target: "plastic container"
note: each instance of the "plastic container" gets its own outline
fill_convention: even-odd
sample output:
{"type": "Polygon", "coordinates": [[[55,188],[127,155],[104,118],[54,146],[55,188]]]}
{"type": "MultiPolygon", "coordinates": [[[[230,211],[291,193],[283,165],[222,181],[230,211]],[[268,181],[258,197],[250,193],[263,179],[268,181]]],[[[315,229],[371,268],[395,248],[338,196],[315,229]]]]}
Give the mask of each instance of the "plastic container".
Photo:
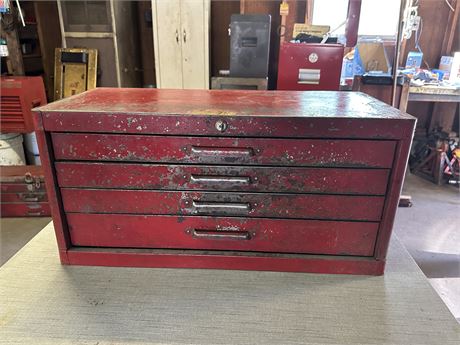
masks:
{"type": "Polygon", "coordinates": [[[24,134],[24,138],[26,151],[33,153],[35,155],[39,155],[39,151],[36,137],[35,132],[31,132],[33,133],[28,133],[24,134]]]}
{"type": "Polygon", "coordinates": [[[34,154],[34,153],[27,150],[26,151],[26,155],[28,164],[31,165],[41,165],[41,160],[39,155],[34,154]]]}
{"type": "Polygon", "coordinates": [[[7,134],[0,134],[0,165],[8,166],[13,165],[25,165],[25,155],[23,145],[23,139],[22,134],[14,133],[9,133],[7,134]]]}

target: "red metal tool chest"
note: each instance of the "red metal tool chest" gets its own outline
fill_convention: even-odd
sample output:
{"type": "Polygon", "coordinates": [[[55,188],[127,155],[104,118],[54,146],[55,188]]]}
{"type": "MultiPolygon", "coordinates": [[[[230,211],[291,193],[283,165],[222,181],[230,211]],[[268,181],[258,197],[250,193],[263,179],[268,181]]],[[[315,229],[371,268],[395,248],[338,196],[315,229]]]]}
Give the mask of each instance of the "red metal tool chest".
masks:
{"type": "Polygon", "coordinates": [[[273,91],[174,90],[99,88],[35,109],[35,123],[47,184],[61,260],[63,264],[120,266],[241,269],[378,275],[383,273],[386,254],[415,124],[414,118],[362,93],[323,91],[299,92],[273,91]]]}
{"type": "Polygon", "coordinates": [[[45,188],[45,184],[42,166],[2,166],[0,169],[0,217],[39,217],[50,216],[50,209],[45,188]]]}
{"type": "Polygon", "coordinates": [[[344,46],[340,44],[298,43],[285,42],[280,45],[277,90],[327,90],[334,91],[339,90],[342,64],[344,53],[344,46]]]}
{"type": "Polygon", "coordinates": [[[3,133],[26,133],[33,132],[34,129],[31,109],[38,106],[47,104],[45,89],[42,78],[38,76],[34,77],[14,76],[16,77],[1,77],[0,114],[0,128],[3,133]]]}

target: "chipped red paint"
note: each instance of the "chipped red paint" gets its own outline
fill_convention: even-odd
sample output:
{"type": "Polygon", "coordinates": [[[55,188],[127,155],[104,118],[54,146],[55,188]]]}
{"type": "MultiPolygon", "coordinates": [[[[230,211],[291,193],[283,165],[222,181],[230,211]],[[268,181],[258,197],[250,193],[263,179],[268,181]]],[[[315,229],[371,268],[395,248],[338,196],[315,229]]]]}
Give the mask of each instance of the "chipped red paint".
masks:
{"type": "Polygon", "coordinates": [[[415,122],[414,118],[363,94],[358,93],[115,89],[97,89],[38,108],[35,118],[47,183],[54,187],[48,191],[62,263],[73,264],[154,267],[179,267],[268,270],[354,274],[383,274],[385,257],[415,122]]]}
{"type": "Polygon", "coordinates": [[[243,193],[237,194],[213,192],[170,192],[150,191],[83,189],[71,189],[63,188],[62,193],[65,212],[98,213],[160,214],[167,215],[221,215],[254,217],[285,218],[325,219],[375,221],[380,221],[385,197],[373,196],[318,195],[304,194],[279,194],[243,193]],[[124,200],[119,203],[114,203],[113,200],[124,200]]]}
{"type": "Polygon", "coordinates": [[[234,218],[157,216],[125,215],[77,214],[68,214],[69,229],[73,244],[77,246],[100,247],[110,247],[184,249],[223,250],[273,252],[371,256],[379,223],[286,220],[234,218]],[[94,224],[97,224],[97,232],[95,233],[94,224]]]}
{"type": "Polygon", "coordinates": [[[269,139],[179,137],[173,136],[167,137],[132,135],[71,134],[54,133],[52,137],[56,160],[124,161],[139,162],[154,162],[178,164],[190,163],[236,165],[314,166],[369,167],[388,168],[392,165],[396,141],[346,140],[333,140],[269,139]]]}
{"type": "Polygon", "coordinates": [[[341,194],[355,194],[384,195],[386,191],[389,171],[385,169],[341,169],[309,168],[262,167],[182,165],[130,164],[66,162],[56,162],[55,166],[60,187],[115,188],[142,189],[230,191],[264,192],[324,193],[341,194]],[[198,179],[206,176],[218,178],[230,178],[226,182],[198,179]],[[238,178],[233,182],[231,178],[238,178]]]}
{"type": "Polygon", "coordinates": [[[385,261],[377,261],[371,258],[359,256],[306,255],[299,255],[278,253],[274,255],[270,253],[262,253],[222,251],[165,250],[161,249],[139,249],[135,250],[119,248],[115,251],[100,247],[95,248],[89,247],[72,247],[66,253],[67,264],[76,265],[111,266],[128,267],[167,268],[195,268],[241,270],[276,271],[335,274],[381,275],[384,271],[385,261]]]}

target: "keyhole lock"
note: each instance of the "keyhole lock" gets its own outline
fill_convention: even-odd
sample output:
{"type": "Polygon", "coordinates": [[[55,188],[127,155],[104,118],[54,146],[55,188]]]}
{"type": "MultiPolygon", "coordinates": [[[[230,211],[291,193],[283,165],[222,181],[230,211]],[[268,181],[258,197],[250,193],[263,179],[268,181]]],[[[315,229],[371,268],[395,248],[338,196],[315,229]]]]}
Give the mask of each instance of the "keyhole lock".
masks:
{"type": "Polygon", "coordinates": [[[227,128],[228,126],[226,122],[222,120],[217,120],[215,124],[215,128],[220,132],[224,132],[227,128]]]}

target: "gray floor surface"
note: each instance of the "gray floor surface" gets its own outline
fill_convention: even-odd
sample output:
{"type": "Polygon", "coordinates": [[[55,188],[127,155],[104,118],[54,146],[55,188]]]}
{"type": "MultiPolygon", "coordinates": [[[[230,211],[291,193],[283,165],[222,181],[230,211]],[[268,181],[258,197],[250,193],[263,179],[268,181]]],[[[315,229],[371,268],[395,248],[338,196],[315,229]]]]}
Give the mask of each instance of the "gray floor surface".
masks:
{"type": "MultiPolygon", "coordinates": [[[[412,195],[413,207],[398,209],[394,231],[425,274],[431,284],[456,318],[460,323],[460,220],[458,216],[460,209],[460,194],[456,188],[451,186],[437,186],[416,176],[409,175],[406,180],[403,193],[412,195]]],[[[31,239],[49,222],[51,218],[2,218],[0,222],[0,265],[2,265],[31,239]]]]}
{"type": "Polygon", "coordinates": [[[394,230],[398,237],[412,256],[428,279],[431,284],[441,297],[455,317],[460,323],[460,194],[457,187],[448,185],[438,186],[417,176],[407,175],[402,194],[411,195],[413,204],[412,208],[398,208],[394,230]]]}

